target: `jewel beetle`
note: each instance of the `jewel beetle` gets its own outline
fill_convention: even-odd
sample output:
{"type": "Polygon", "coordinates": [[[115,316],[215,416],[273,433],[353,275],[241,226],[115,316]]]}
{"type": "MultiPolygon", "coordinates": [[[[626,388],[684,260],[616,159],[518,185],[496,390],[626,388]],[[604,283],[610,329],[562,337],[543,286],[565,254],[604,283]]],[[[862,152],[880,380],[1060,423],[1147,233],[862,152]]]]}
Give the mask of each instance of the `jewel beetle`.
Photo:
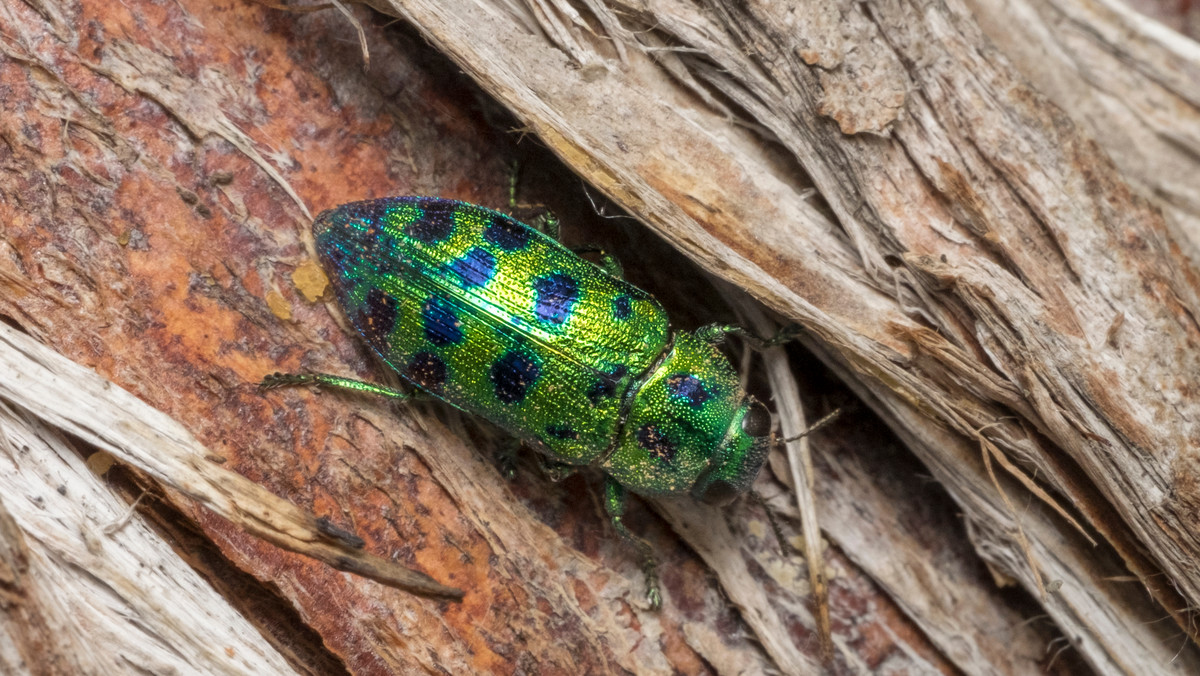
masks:
{"type": "Polygon", "coordinates": [[[345,204],[319,214],[312,227],[317,250],[341,307],[368,345],[414,389],[405,391],[325,374],[272,374],[261,383],[266,388],[309,383],[405,399],[422,392],[495,423],[545,455],[555,466],[597,468],[605,474],[605,507],[617,532],[640,550],[651,607],[662,604],[650,545],[629,531],[623,521],[628,492],[651,497],[689,494],[706,503],[725,506],[749,488],[768,454],[773,423],[765,406],[742,389],[737,372],[717,346],[736,326],[710,325],[693,332],[671,331],[665,310],[650,294],[622,280],[614,261],[602,267],[581,257],[553,237],[497,211],[464,202],[430,197],[395,197],[345,204]]]}

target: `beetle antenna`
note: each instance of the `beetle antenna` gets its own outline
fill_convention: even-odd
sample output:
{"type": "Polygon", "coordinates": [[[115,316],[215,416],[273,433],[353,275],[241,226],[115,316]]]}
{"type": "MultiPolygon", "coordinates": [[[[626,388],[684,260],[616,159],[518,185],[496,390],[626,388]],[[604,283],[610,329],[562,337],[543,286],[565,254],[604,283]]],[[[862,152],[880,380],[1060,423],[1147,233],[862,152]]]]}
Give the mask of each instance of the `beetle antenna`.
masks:
{"type": "Polygon", "coordinates": [[[844,409],[838,408],[825,416],[809,427],[798,435],[789,438],[781,439],[782,443],[787,443],[801,439],[829,424],[841,414],[844,409]]]}

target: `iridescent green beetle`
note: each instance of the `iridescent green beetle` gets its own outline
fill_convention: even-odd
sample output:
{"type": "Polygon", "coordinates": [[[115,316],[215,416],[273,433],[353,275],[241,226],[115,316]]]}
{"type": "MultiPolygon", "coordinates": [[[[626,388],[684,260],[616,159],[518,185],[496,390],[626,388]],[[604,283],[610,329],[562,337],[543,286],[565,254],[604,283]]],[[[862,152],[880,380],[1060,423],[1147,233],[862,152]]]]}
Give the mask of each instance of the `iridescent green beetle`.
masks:
{"type": "MultiPolygon", "coordinates": [[[[467,203],[429,197],[399,197],[347,204],[322,213],[312,225],[317,247],[341,306],[368,344],[410,384],[461,409],[485,417],[541,451],[556,464],[595,467],[606,473],[605,503],[616,530],[641,550],[651,606],[662,603],[649,544],[632,534],[622,522],[628,490],[647,497],[689,494],[709,504],[725,505],[749,488],[769,451],[772,419],[764,406],[742,390],[736,370],[716,346],[733,327],[709,326],[692,333],[671,333],[665,311],[653,297],[559,244],[556,240],[501,213],[467,203]]],[[[323,374],[272,375],[263,381],[263,387],[311,383],[403,398],[413,393],[323,374]]]]}

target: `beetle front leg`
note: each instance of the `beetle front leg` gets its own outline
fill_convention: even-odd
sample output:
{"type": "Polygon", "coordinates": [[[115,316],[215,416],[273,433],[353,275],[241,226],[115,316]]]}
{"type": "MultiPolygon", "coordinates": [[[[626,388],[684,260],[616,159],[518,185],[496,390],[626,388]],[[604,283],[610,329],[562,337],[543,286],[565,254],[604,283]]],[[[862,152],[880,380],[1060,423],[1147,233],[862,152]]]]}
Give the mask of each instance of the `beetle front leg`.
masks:
{"type": "Polygon", "coordinates": [[[626,489],[610,477],[605,477],[604,502],[606,510],[616,531],[637,550],[640,556],[647,590],[647,600],[652,610],[660,610],[662,602],[661,590],[658,583],[657,564],[651,545],[644,539],[634,534],[624,525],[623,518],[627,506],[628,494],[626,489]]]}
{"type": "Polygon", "coordinates": [[[709,324],[699,328],[694,332],[697,337],[712,344],[719,344],[724,342],[725,336],[730,334],[737,335],[753,348],[760,351],[766,348],[789,342],[802,333],[802,328],[798,325],[794,324],[783,327],[774,335],[765,339],[738,325],[726,324],[709,324]]]}

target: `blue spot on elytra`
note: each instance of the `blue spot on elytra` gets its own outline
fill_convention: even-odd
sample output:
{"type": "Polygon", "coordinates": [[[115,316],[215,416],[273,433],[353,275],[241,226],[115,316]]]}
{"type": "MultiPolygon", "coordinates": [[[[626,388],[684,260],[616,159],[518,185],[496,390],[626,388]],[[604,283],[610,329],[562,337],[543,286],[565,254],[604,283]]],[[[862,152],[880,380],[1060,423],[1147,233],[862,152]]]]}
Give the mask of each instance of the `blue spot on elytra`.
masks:
{"type": "Polygon", "coordinates": [[[445,362],[437,356],[428,352],[422,352],[413,356],[405,371],[405,375],[413,382],[432,391],[439,391],[447,379],[447,368],[445,362]]]}
{"type": "Polygon", "coordinates": [[[571,277],[561,273],[555,273],[535,280],[533,285],[536,295],[534,314],[539,319],[554,324],[562,324],[567,320],[579,296],[578,283],[571,277]]]}
{"type": "Polygon", "coordinates": [[[422,215],[404,227],[404,234],[423,243],[432,245],[447,239],[453,231],[454,225],[454,213],[457,208],[457,203],[448,200],[426,199],[418,201],[417,205],[422,211],[422,215]]]}
{"type": "Polygon", "coordinates": [[[677,450],[676,445],[667,438],[658,427],[652,424],[645,424],[634,433],[638,444],[652,456],[668,463],[673,460],[677,450]]]}
{"type": "Polygon", "coordinates": [[[360,330],[371,344],[378,345],[384,343],[395,325],[398,309],[398,301],[375,286],[368,291],[365,306],[357,324],[360,330]]]}
{"type": "Polygon", "coordinates": [[[481,248],[475,247],[466,252],[464,256],[454,261],[450,267],[461,279],[464,287],[479,287],[490,281],[495,272],[496,259],[493,255],[481,248]]]}
{"type": "Polygon", "coordinates": [[[490,379],[494,387],[495,396],[502,402],[509,404],[519,403],[525,399],[529,389],[539,377],[541,370],[539,365],[532,359],[517,351],[509,351],[493,364],[490,371],[490,379]]]}
{"type": "Polygon", "coordinates": [[[443,347],[461,342],[463,338],[462,328],[454,312],[454,308],[446,301],[435,296],[429,298],[422,308],[422,318],[425,337],[436,347],[443,347]]]}
{"type": "Polygon", "coordinates": [[[578,435],[569,425],[550,425],[545,428],[546,435],[552,438],[560,440],[574,440],[578,439],[578,435]]]}
{"type": "Polygon", "coordinates": [[[613,317],[618,320],[626,320],[632,313],[632,300],[627,294],[622,294],[613,299],[613,317]]]}
{"type": "Polygon", "coordinates": [[[485,230],[483,235],[485,240],[506,251],[517,251],[527,246],[531,238],[530,230],[525,226],[509,218],[497,214],[485,230]]]}
{"type": "Polygon", "coordinates": [[[706,389],[701,381],[693,375],[682,373],[678,373],[667,377],[666,384],[670,399],[682,402],[694,409],[701,408],[712,396],[706,389]]]}

